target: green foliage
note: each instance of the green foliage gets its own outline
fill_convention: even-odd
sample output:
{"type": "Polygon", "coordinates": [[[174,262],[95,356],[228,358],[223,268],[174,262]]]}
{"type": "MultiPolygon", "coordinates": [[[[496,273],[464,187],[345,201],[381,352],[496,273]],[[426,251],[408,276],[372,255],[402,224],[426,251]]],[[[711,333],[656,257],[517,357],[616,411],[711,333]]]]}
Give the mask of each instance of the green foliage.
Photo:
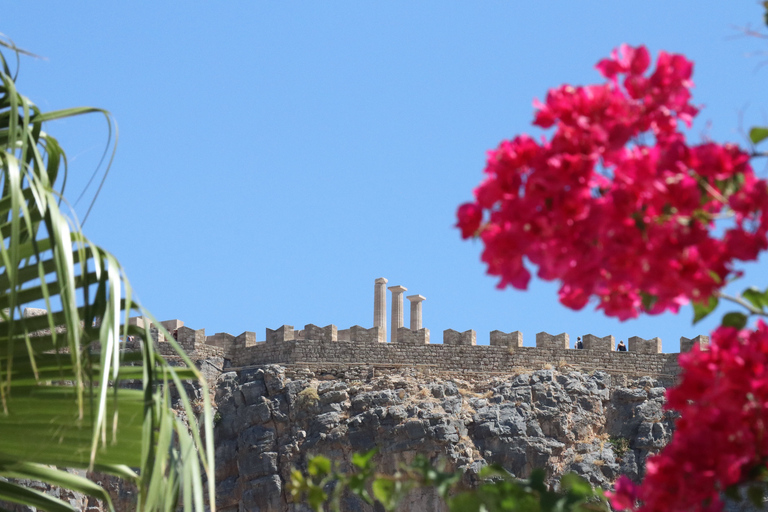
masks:
{"type": "Polygon", "coordinates": [[[623,437],[610,437],[609,440],[612,446],[613,450],[617,457],[621,457],[630,450],[630,444],[628,439],[623,437]]]}
{"type": "Polygon", "coordinates": [[[762,291],[755,287],[751,287],[742,292],[742,297],[748,301],[754,308],[761,311],[768,307],[768,290],[762,291]]]}
{"type": "Polygon", "coordinates": [[[753,127],[749,133],[749,137],[753,144],[757,144],[764,140],[768,137],[768,127],[753,127]]]}
{"type": "Polygon", "coordinates": [[[742,329],[746,326],[747,322],[747,317],[745,314],[738,312],[729,312],[723,316],[722,320],[721,325],[727,327],[733,327],[737,329],[742,329]]]}
{"type": "MultiPolygon", "coordinates": [[[[137,507],[142,510],[175,510],[181,497],[184,510],[205,510],[201,469],[213,489],[212,421],[209,394],[199,373],[174,341],[169,340],[189,368],[171,367],[149,343],[143,343],[140,352],[128,355],[121,350],[121,336],[136,335],[151,341],[150,330],[127,325],[130,314],[148,315],[132,298],[132,289],[115,257],[86,238],[79,224],[60,209],[67,172],[67,157],[57,140],[43,129],[48,122],[86,114],[104,115],[112,131],[113,123],[108,111],[87,107],[44,112],[16,90],[15,75],[0,52],[0,230],[3,242],[0,246],[0,478],[38,480],[86,494],[111,504],[105,491],[88,480],[56,468],[82,468],[108,473],[134,481],[139,487],[137,507]],[[198,379],[203,387],[205,443],[201,439],[191,402],[184,389],[184,379],[198,379]],[[178,418],[171,407],[172,393],[180,399],[191,427],[178,418]],[[26,316],[26,307],[43,305],[48,312],[40,316],[26,316]],[[125,380],[137,380],[142,389],[127,389],[118,385],[125,380]]],[[[0,479],[0,500],[48,510],[74,510],[69,503],[0,479]]],[[[0,47],[22,54],[10,41],[0,39],[0,47]]],[[[216,509],[211,496],[210,510],[216,509]]]]}
{"type": "Polygon", "coordinates": [[[695,324],[709,315],[717,306],[719,302],[718,297],[714,296],[710,296],[705,303],[693,302],[694,316],[693,324],[695,324]]]}
{"type": "Polygon", "coordinates": [[[480,472],[481,484],[475,489],[461,488],[461,472],[438,469],[423,456],[417,456],[411,465],[403,467],[392,476],[374,473],[373,460],[376,453],[375,449],[365,454],[353,456],[353,471],[349,473],[339,472],[330,460],[321,456],[312,457],[308,463],[307,476],[297,470],[292,471],[290,489],[294,500],[305,500],[314,511],[339,511],[339,497],[348,489],[369,504],[374,503],[367,489],[372,489],[373,497],[386,511],[394,511],[410,491],[417,487],[432,487],[445,502],[451,512],[565,512],[610,511],[602,491],[593,489],[587,481],[574,474],[564,475],[560,482],[560,489],[556,490],[546,485],[544,470],[534,470],[529,479],[517,479],[498,465],[487,466],[480,472]]]}

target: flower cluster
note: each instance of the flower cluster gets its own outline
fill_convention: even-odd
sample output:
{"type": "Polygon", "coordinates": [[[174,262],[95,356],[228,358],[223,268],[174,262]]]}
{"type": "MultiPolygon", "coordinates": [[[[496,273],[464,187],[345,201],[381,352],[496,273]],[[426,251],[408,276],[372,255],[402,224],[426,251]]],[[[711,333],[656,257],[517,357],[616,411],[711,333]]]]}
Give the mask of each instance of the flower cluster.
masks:
{"type": "Polygon", "coordinates": [[[750,480],[754,474],[765,468],[768,457],[768,326],[760,321],[755,331],[738,331],[731,327],[721,327],[714,331],[710,350],[681,354],[679,361],[684,374],[679,385],[669,391],[667,407],[681,412],[681,417],[677,420],[673,439],[660,454],[649,459],[646,464],[646,476],[641,486],[635,486],[623,476],[611,497],[613,507],[621,510],[631,507],[638,498],[642,503],[639,510],[646,512],[677,510],[721,510],[721,493],[733,485],[750,480]]]}
{"type": "Polygon", "coordinates": [[[530,275],[523,258],[537,266],[540,279],[561,281],[560,302],[574,309],[582,309],[593,295],[607,315],[627,319],[644,312],[678,311],[680,305],[709,298],[734,274],[733,260],[751,260],[768,247],[768,189],[765,182],[756,178],[749,164],[749,155],[734,145],[709,142],[689,146],[682,131],[681,123],[689,126],[697,110],[690,102],[692,63],[682,56],[660,52],[654,72],[646,74],[651,60],[645,47],[622,47],[596,66],[607,80],[604,84],[575,87],[567,85],[549,91],[545,103],[536,102],[535,126],[553,130],[552,137],[538,141],[525,135],[503,142],[488,154],[485,179],[474,192],[475,201],[460,206],[457,215],[463,238],[479,236],[485,245],[482,257],[491,275],[500,276],[499,287],[526,288],[530,275]],[[729,218],[725,226],[714,227],[716,219],[729,218]]]}

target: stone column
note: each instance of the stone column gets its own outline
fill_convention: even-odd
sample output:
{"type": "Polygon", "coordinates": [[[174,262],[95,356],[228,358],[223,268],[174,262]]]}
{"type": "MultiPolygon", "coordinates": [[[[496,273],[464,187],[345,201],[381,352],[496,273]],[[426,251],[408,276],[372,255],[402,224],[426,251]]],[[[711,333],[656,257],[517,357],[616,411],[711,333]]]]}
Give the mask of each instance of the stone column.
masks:
{"type": "Polygon", "coordinates": [[[410,330],[418,330],[422,328],[422,303],[425,299],[425,297],[420,295],[413,295],[406,298],[411,302],[410,309],[410,330]]]}
{"type": "Polygon", "coordinates": [[[391,339],[389,340],[393,343],[397,341],[397,332],[399,328],[404,326],[403,296],[403,292],[407,291],[407,288],[398,285],[387,288],[392,292],[391,330],[391,339]]]}
{"type": "Polygon", "coordinates": [[[386,321],[387,317],[386,304],[386,285],[388,280],[382,277],[375,280],[374,301],[374,316],[373,327],[379,327],[383,332],[382,336],[383,340],[386,340],[386,321]]]}

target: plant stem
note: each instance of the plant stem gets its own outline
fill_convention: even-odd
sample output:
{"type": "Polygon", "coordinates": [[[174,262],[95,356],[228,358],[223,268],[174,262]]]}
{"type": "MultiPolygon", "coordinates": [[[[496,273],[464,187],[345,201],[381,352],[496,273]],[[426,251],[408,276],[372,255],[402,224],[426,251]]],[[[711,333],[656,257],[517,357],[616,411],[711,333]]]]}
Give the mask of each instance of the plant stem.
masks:
{"type": "Polygon", "coordinates": [[[751,313],[749,314],[764,316],[768,316],[768,314],[762,310],[755,307],[747,301],[741,296],[731,296],[726,294],[722,292],[718,292],[718,297],[735,303],[740,305],[747,309],[751,313]]]}

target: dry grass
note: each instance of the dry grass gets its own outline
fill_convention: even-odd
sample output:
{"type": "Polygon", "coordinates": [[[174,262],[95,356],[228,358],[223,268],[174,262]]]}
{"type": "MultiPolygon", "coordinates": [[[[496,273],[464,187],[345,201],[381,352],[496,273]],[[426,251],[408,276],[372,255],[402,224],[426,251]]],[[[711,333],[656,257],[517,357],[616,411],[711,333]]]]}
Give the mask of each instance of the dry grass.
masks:
{"type": "Polygon", "coordinates": [[[306,407],[316,405],[319,401],[319,395],[316,387],[308,387],[301,391],[297,395],[297,400],[300,406],[306,407]]]}

